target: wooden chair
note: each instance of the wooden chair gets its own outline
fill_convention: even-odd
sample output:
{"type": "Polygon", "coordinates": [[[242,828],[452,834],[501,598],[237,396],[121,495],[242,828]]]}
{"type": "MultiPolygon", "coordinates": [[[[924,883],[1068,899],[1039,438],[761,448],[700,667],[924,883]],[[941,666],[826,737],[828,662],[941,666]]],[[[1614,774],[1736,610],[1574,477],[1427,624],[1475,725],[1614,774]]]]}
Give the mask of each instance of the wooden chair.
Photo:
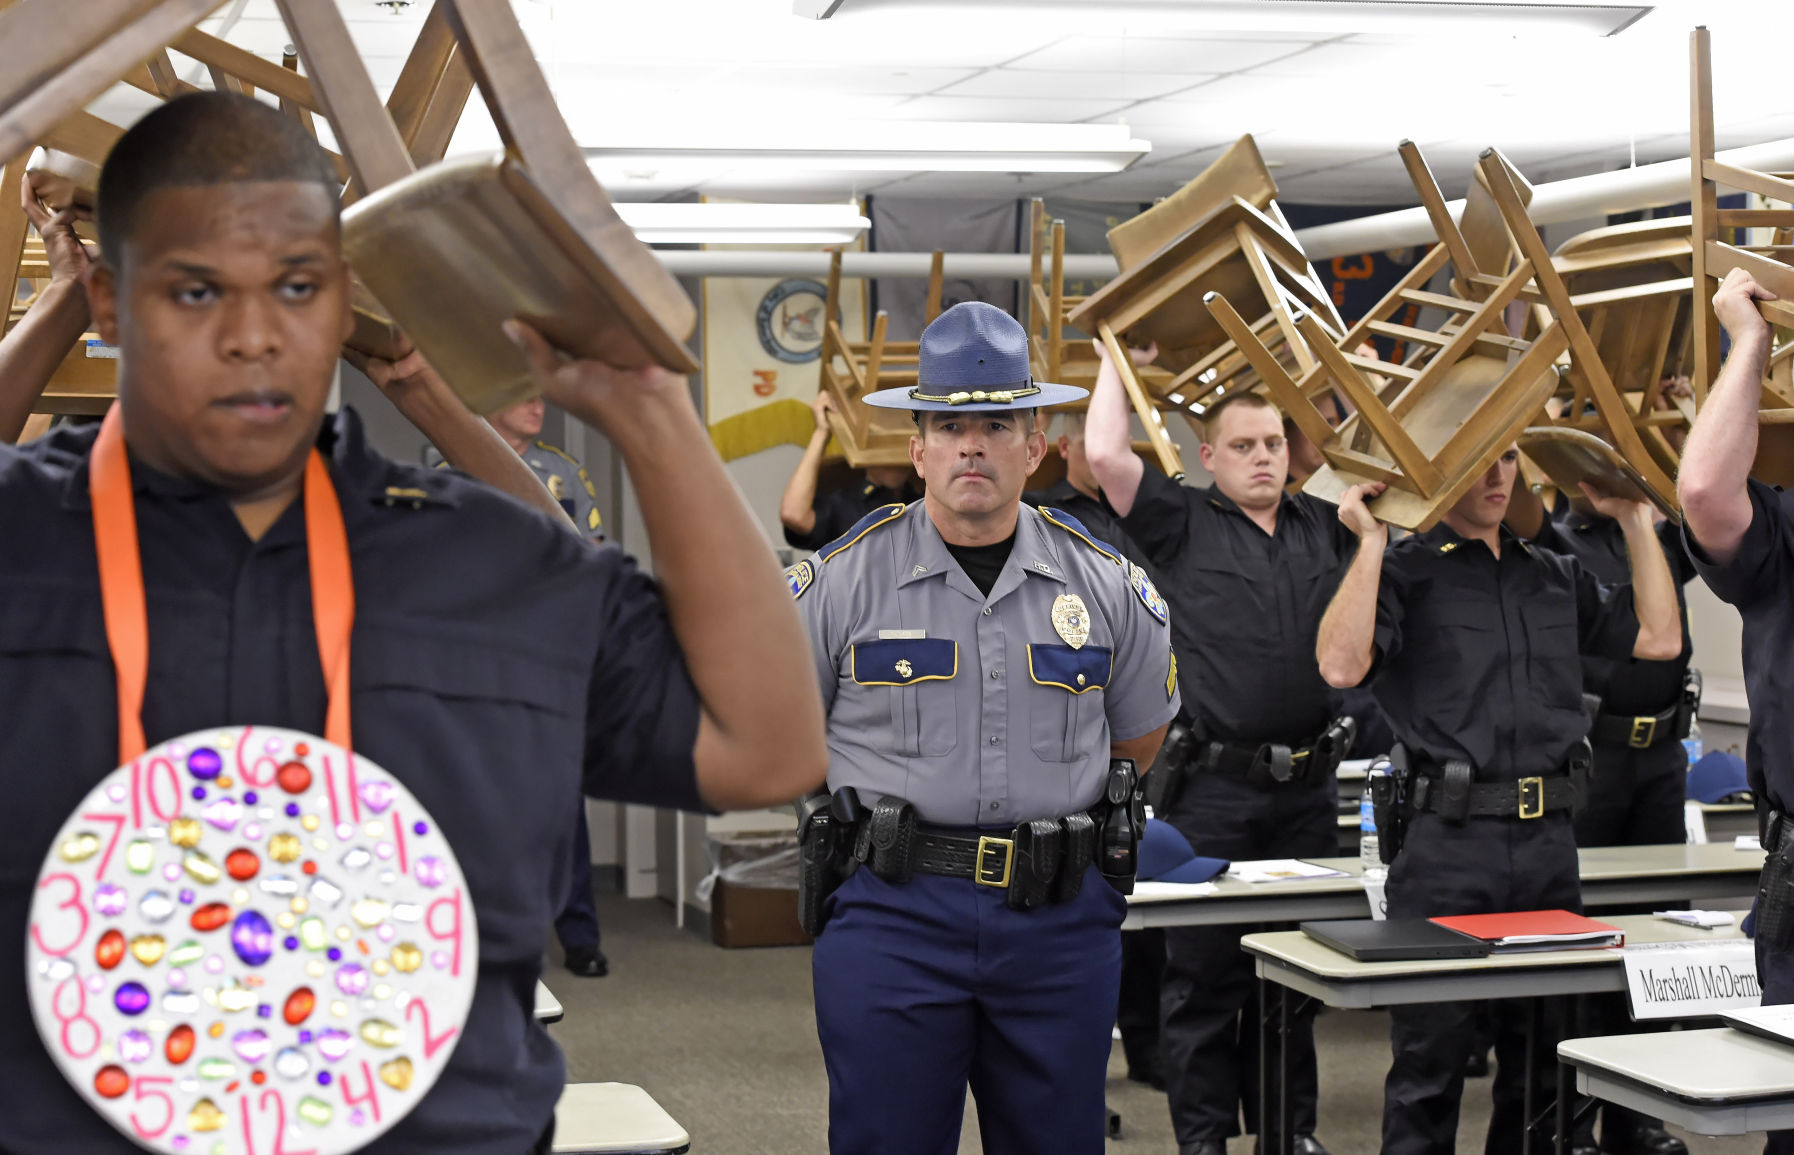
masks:
{"type": "MultiPolygon", "coordinates": [[[[854,468],[910,464],[908,442],[916,427],[906,411],[877,408],[864,404],[862,397],[879,389],[915,386],[918,378],[919,341],[888,341],[888,314],[882,309],[874,316],[870,340],[849,342],[841,328],[839,303],[842,255],[836,251],[831,257],[825,300],[827,326],[820,354],[819,390],[828,392],[836,405],[829,417],[831,429],[848,462],[854,468]]],[[[933,256],[926,303],[924,327],[939,315],[942,301],[944,255],[938,251],[933,256]]]]}
{"type": "Polygon", "coordinates": [[[1333,341],[1345,327],[1275,202],[1277,188],[1251,137],[1246,135],[1178,193],[1109,232],[1109,242],[1123,271],[1112,281],[1067,312],[1067,322],[1097,335],[1108,349],[1163,468],[1172,475],[1182,474],[1181,459],[1164,428],[1154,398],[1195,420],[1206,401],[1230,389],[1254,386],[1264,370],[1243,353],[1239,336],[1222,329],[1199,304],[1207,294],[1220,293],[1240,302],[1252,319],[1243,330],[1289,372],[1307,376],[1317,365],[1294,319],[1300,312],[1333,341]],[[1151,395],[1125,353],[1122,338],[1134,346],[1159,345],[1158,365],[1170,373],[1151,395]]]}
{"type": "Polygon", "coordinates": [[[1780,298],[1774,302],[1759,302],[1760,311],[1778,330],[1778,339],[1764,391],[1755,475],[1774,484],[1794,483],[1794,380],[1790,380],[1788,329],[1794,329],[1794,174],[1757,172],[1716,160],[1709,32],[1702,26],[1691,33],[1691,138],[1692,280],[1696,314],[1693,326],[1693,385],[1697,408],[1703,402],[1720,368],[1720,326],[1710,300],[1718,282],[1733,268],[1743,268],[1780,298]],[[1752,194],[1779,207],[1720,210],[1720,187],[1752,194]],[[1731,230],[1773,229],[1769,244],[1735,244],[1731,230]]]}
{"type": "Polygon", "coordinates": [[[555,107],[546,83],[506,0],[438,0],[388,107],[381,105],[335,5],[277,0],[311,79],[192,31],[221,0],[90,0],[76,22],[56,0],[22,0],[0,13],[0,42],[34,47],[0,61],[0,156],[15,156],[50,133],[120,77],[170,97],[183,88],[166,61],[166,46],[201,55],[224,88],[253,84],[278,94],[295,116],[323,113],[336,129],[349,179],[344,248],[371,292],[359,300],[366,323],[359,334],[385,353],[399,327],[413,338],[472,409],[486,413],[528,394],[534,385],[520,353],[501,333],[502,320],[521,315],[566,352],[628,367],[656,363],[687,373],[697,366],[683,343],[695,327],[695,307],[616,214],[555,107]],[[477,83],[507,145],[503,157],[481,164],[416,166],[440,153],[471,87],[477,83]]]}
{"type": "MultiPolygon", "coordinates": [[[[1351,485],[1379,480],[1390,487],[1370,505],[1381,519],[1413,531],[1431,527],[1539,414],[1559,383],[1558,359],[1573,343],[1568,325],[1555,320],[1531,342],[1506,333],[1505,312],[1538,279],[1550,281],[1549,258],[1536,238],[1517,237],[1518,261],[1498,274],[1484,272],[1486,260],[1503,259],[1504,249],[1473,250],[1427,175],[1423,201],[1442,240],[1365,317],[1338,335],[1307,313],[1295,315],[1294,324],[1316,362],[1301,378],[1294,378],[1222,293],[1210,293],[1204,300],[1215,320],[1253,364],[1274,398],[1328,461],[1304,486],[1306,491],[1334,501],[1351,485]],[[1358,411],[1335,431],[1309,398],[1330,384],[1340,388],[1358,411]],[[1353,350],[1374,333],[1406,341],[1412,352],[1398,364],[1359,357],[1353,350]],[[1415,304],[1441,321],[1431,328],[1394,321],[1415,304]],[[1455,293],[1437,293],[1424,288],[1436,275],[1449,270],[1455,293]]],[[[1479,166],[1492,203],[1507,216],[1520,204],[1521,192],[1505,161],[1491,149],[1479,166]]],[[[1411,172],[1426,165],[1418,150],[1405,142],[1402,155],[1411,172]]]]}

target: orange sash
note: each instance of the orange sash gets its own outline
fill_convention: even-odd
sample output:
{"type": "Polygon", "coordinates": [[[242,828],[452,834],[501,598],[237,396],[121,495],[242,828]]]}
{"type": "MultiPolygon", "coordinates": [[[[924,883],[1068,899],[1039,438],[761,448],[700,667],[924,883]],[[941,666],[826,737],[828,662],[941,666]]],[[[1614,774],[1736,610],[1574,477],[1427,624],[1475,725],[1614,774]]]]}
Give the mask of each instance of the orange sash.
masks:
{"type": "MultiPolygon", "coordinates": [[[[119,765],[128,764],[147,749],[141,717],[148,667],[147,612],[128,459],[119,407],[115,403],[105,416],[90,457],[90,489],[106,634],[116,670],[119,720],[119,765]]],[[[319,654],[329,699],[324,738],[346,750],[350,749],[349,686],[350,642],[355,610],[350,557],[340,504],[320,453],[314,448],[308,456],[304,481],[304,499],[310,579],[319,654]]]]}

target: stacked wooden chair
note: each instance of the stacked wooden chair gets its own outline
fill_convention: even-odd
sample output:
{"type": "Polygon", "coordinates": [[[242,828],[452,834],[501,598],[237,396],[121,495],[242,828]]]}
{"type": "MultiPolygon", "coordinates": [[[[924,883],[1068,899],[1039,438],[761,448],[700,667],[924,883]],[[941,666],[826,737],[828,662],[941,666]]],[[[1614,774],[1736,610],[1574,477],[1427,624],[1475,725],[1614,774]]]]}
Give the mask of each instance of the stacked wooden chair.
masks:
{"type": "Polygon", "coordinates": [[[1264,371],[1245,351],[1240,334],[1222,328],[1200,304],[1206,294],[1221,293],[1247,311],[1242,330],[1257,348],[1266,350],[1284,378],[1309,376],[1318,366],[1295,317],[1306,316],[1312,328],[1335,340],[1345,327],[1276,203],[1277,187],[1250,136],[1241,138],[1204,172],[1172,196],[1109,232],[1109,241],[1122,271],[1116,278],[1066,312],[1066,322],[1101,339],[1118,368],[1134,408],[1146,428],[1161,467],[1173,475],[1183,472],[1179,455],[1164,428],[1158,405],[1198,418],[1208,402],[1229,391],[1257,386],[1264,371]],[[1158,344],[1158,364],[1170,374],[1150,390],[1125,353],[1124,342],[1140,347],[1158,344]]]}
{"type": "MultiPolygon", "coordinates": [[[[836,406],[829,417],[831,429],[849,465],[855,468],[910,464],[908,445],[916,427],[907,412],[873,407],[862,402],[866,394],[887,388],[916,386],[920,341],[888,341],[889,317],[883,309],[874,316],[869,340],[849,341],[840,324],[841,252],[831,255],[825,298],[826,327],[820,355],[820,390],[828,393],[836,406]]],[[[939,250],[933,254],[925,308],[924,328],[939,315],[942,305],[944,256],[939,250]]]]}
{"type": "Polygon", "coordinates": [[[1715,156],[1710,35],[1703,26],[1691,35],[1691,178],[1693,298],[1697,312],[1693,326],[1692,380],[1697,405],[1704,400],[1720,368],[1720,326],[1710,300],[1718,282],[1733,268],[1743,268],[1780,299],[1758,304],[1764,316],[1777,328],[1777,338],[1764,391],[1755,475],[1773,484],[1794,484],[1794,317],[1794,174],[1757,172],[1721,162],[1715,156]],[[1724,210],[1717,207],[1721,188],[1754,194],[1770,207],[1724,210]],[[1767,244],[1735,243],[1734,230],[1768,229],[1767,244]]]}
{"type": "Polygon", "coordinates": [[[1204,301],[1216,321],[1252,363],[1276,401],[1321,451],[1327,464],[1306,483],[1305,491],[1335,500],[1352,484],[1383,481],[1389,488],[1371,504],[1378,517],[1403,528],[1422,530],[1434,524],[1539,414],[1560,383],[1559,358],[1574,345],[1588,342],[1572,309],[1569,322],[1555,318],[1531,340],[1510,335],[1506,321],[1508,307],[1534,293],[1557,299],[1564,291],[1536,232],[1482,227],[1472,208],[1492,208],[1506,221],[1524,217],[1522,184],[1505,160],[1491,149],[1478,166],[1486,201],[1474,198],[1461,223],[1452,220],[1417,148],[1404,142],[1401,153],[1423,194],[1423,202],[1442,243],[1431,250],[1366,316],[1340,334],[1312,314],[1296,314],[1293,323],[1316,363],[1300,377],[1291,374],[1222,291],[1208,294],[1204,301]],[[1357,411],[1335,430],[1310,398],[1331,385],[1343,392],[1357,411]],[[1404,341],[1408,354],[1396,363],[1359,358],[1354,351],[1373,334],[1404,341]],[[1449,273],[1448,293],[1425,288],[1440,273],[1449,273]],[[1473,248],[1462,228],[1471,226],[1479,247],[1473,248]]]}
{"type": "MultiPolygon", "coordinates": [[[[42,142],[98,162],[104,128],[80,109],[119,80],[169,98],[191,89],[171,66],[169,48],[205,63],[217,88],[273,93],[296,118],[327,117],[343,150],[345,250],[363,283],[356,296],[358,330],[350,345],[385,356],[399,351],[400,329],[422,349],[470,408],[487,413],[528,395],[534,385],[525,361],[500,328],[510,316],[528,320],[562,351],[627,367],[657,364],[686,373],[697,367],[684,343],[695,326],[696,310],[675,281],[616,214],[563,121],[507,0],[437,0],[388,104],[381,104],[334,3],[277,0],[306,76],[194,30],[223,0],[86,0],[76,21],[59,0],[18,0],[0,12],[0,41],[23,49],[0,61],[0,157],[20,156],[42,142]],[[476,83],[507,147],[500,155],[444,164],[438,161],[476,83]],[[81,148],[66,138],[78,129],[92,138],[81,148]]],[[[0,221],[0,263],[9,263],[14,231],[0,221]]]]}

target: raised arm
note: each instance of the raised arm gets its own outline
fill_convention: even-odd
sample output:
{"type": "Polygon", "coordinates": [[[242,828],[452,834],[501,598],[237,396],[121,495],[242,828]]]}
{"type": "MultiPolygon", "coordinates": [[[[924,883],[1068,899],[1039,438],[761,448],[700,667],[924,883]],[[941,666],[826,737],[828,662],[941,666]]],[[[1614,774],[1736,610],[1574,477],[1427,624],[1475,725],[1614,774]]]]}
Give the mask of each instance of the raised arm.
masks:
{"type": "MultiPolygon", "coordinates": [[[[1085,451],[1092,472],[1105,497],[1118,515],[1125,517],[1132,510],[1145,465],[1133,452],[1130,420],[1131,408],[1118,372],[1111,361],[1105,344],[1101,340],[1094,342],[1100,361],[1099,372],[1089,402],[1085,431],[1085,451]]],[[[1156,355],[1156,346],[1144,351],[1129,350],[1137,365],[1149,363],[1156,355]]]]}
{"type": "Polygon", "coordinates": [[[1343,494],[1339,506],[1339,520],[1359,536],[1358,549],[1322,619],[1317,640],[1316,655],[1322,677],[1334,688],[1350,688],[1361,684],[1374,663],[1378,594],[1389,530],[1369,512],[1364,501],[1381,493],[1386,486],[1379,484],[1353,486],[1343,494]]]}
{"type": "Polygon", "coordinates": [[[830,433],[826,415],[834,406],[827,392],[819,392],[811,404],[815,426],[802,458],[790,479],[781,497],[779,512],[781,524],[793,533],[801,535],[812,533],[816,523],[814,505],[819,471],[830,433]]]}
{"type": "Polygon", "coordinates": [[[359,366],[390,401],[441,452],[448,464],[543,512],[573,532],[585,536],[534,473],[494,428],[467,409],[418,351],[412,350],[396,363],[377,358],[360,359],[359,366]]]}
{"type": "Polygon", "coordinates": [[[0,342],[0,442],[16,442],[38,400],[70,350],[91,322],[84,280],[93,258],[74,230],[74,222],[86,213],[69,207],[53,214],[39,201],[29,176],[21,180],[20,193],[27,216],[44,240],[52,278],[17,325],[0,342]]]}
{"type": "Polygon", "coordinates": [[[1679,656],[1683,647],[1678,591],[1658,536],[1652,507],[1645,503],[1602,497],[1585,482],[1582,488],[1599,512],[1616,520],[1623,529],[1631,570],[1634,608],[1640,626],[1631,656],[1641,659],[1667,661],[1679,656]]]}
{"type": "Polygon", "coordinates": [[[527,355],[548,399],[607,435],[620,453],[635,487],[672,627],[703,707],[694,753],[699,787],[707,803],[720,809],[752,808],[790,802],[822,784],[827,770],[823,709],[811,647],[771,548],[712,446],[684,378],[659,368],[620,370],[587,360],[561,365],[545,339],[515,321],[506,327],[527,355]]]}
{"type": "Polygon", "coordinates": [[[1715,311],[1732,340],[1731,350],[1687,439],[1678,475],[1678,491],[1688,531],[1710,560],[1723,566],[1733,559],[1752,520],[1752,507],[1746,484],[1756,458],[1761,387],[1772,343],[1772,330],[1754,302],[1777,299],[1742,269],[1729,272],[1712,299],[1715,311]]]}

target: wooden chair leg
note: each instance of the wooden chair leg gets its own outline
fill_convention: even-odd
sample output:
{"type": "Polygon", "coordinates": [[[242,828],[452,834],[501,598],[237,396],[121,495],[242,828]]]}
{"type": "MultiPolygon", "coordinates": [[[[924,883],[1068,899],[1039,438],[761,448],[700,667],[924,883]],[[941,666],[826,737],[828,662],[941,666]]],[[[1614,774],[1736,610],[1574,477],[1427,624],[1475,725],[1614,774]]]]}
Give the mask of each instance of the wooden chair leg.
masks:
{"type": "Polygon", "coordinates": [[[941,314],[944,288],[944,253],[937,249],[932,255],[925,307],[924,328],[935,320],[941,314]]]}
{"type": "Polygon", "coordinates": [[[1711,301],[1714,286],[1709,281],[1707,245],[1718,240],[1717,184],[1706,175],[1705,164],[1714,158],[1715,145],[1711,79],[1710,35],[1703,26],[1691,33],[1691,111],[1690,116],[1691,210],[1693,222],[1692,276],[1695,313],[1692,319],[1694,364],[1691,379],[1697,407],[1704,403],[1719,368],[1720,326],[1711,301]]]}
{"type": "Polygon", "coordinates": [[[1099,335],[1122,382],[1134,410],[1141,420],[1160,465],[1167,475],[1175,478],[1183,476],[1181,456],[1164,427],[1162,417],[1147,396],[1139,380],[1131,358],[1106,320],[1098,324],[1099,335]]]}

